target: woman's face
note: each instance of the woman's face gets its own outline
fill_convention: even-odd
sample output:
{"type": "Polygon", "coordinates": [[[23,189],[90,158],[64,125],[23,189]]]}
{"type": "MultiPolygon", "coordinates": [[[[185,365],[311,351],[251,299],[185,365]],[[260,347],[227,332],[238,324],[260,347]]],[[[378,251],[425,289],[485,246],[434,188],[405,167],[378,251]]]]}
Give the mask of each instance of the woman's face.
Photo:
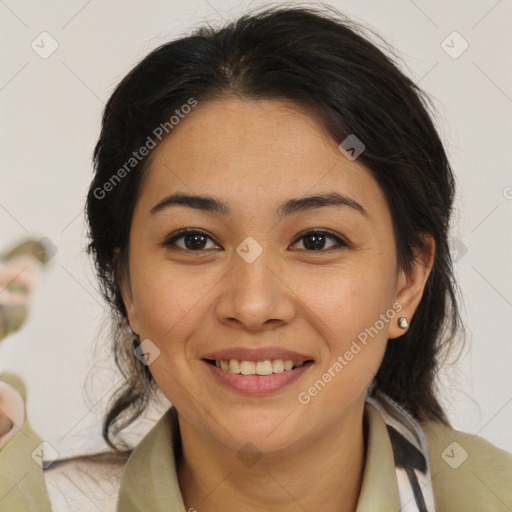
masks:
{"type": "Polygon", "coordinates": [[[155,151],[134,211],[129,243],[129,276],[123,288],[130,324],[151,356],[149,369],[162,392],[191,426],[234,450],[251,441],[262,453],[308,442],[352,416],[360,424],[366,390],[380,365],[388,340],[404,333],[397,326],[398,316],[412,317],[430,267],[422,265],[408,277],[398,270],[391,216],[383,191],[362,163],[348,160],[318,122],[294,104],[275,100],[225,99],[199,104],[155,151]],[[244,372],[275,373],[263,376],[231,373],[206,361],[215,358],[258,361],[262,364],[239,363],[244,372]],[[213,203],[194,201],[188,206],[167,200],[172,195],[208,196],[225,205],[223,209],[206,208],[213,203]],[[283,371],[280,360],[311,361],[296,369],[283,371]],[[325,199],[305,201],[305,197],[333,195],[330,206],[325,199]],[[201,232],[189,235],[175,234],[183,228],[201,232]]]}

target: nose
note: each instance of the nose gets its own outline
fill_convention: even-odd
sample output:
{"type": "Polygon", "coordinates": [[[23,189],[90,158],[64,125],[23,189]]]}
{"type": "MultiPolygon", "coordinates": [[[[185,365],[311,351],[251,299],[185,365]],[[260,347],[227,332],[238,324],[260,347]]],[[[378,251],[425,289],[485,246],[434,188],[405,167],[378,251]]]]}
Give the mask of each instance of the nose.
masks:
{"type": "Polygon", "coordinates": [[[246,330],[255,332],[268,328],[274,328],[291,322],[296,315],[296,301],[293,292],[283,279],[284,272],[280,269],[276,258],[271,254],[270,249],[265,249],[254,261],[246,260],[237,253],[233,253],[233,267],[225,277],[216,306],[216,314],[219,321],[231,325],[235,325],[246,330]]]}

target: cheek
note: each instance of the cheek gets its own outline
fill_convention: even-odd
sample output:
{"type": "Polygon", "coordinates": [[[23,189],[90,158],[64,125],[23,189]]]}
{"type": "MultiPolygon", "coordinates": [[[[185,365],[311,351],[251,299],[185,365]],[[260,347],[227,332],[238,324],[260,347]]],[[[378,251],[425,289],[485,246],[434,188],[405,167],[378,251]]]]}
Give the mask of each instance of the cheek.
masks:
{"type": "MultiPolygon", "coordinates": [[[[393,277],[388,268],[385,272],[376,266],[362,265],[348,265],[338,269],[331,270],[323,275],[311,275],[309,280],[304,273],[294,287],[299,297],[321,322],[315,322],[323,325],[322,332],[334,348],[341,349],[361,332],[374,325],[391,306],[394,294],[393,277]]],[[[377,326],[382,333],[383,337],[387,339],[387,332],[389,325],[389,318],[383,327],[379,321],[377,326]]]]}
{"type": "Polygon", "coordinates": [[[397,314],[392,307],[392,297],[389,278],[384,277],[382,273],[358,270],[353,267],[349,273],[338,273],[336,277],[316,285],[313,292],[309,290],[309,296],[305,295],[305,289],[302,293],[307,299],[308,309],[312,310],[316,329],[325,342],[323,348],[322,361],[317,373],[304,385],[298,397],[299,402],[310,407],[311,416],[322,416],[326,422],[336,421],[341,411],[349,408],[363,396],[381,364],[387,344],[387,336],[390,323],[397,314]],[[333,408],[332,403],[337,403],[339,407],[333,408]]]}
{"type": "Polygon", "coordinates": [[[199,268],[183,270],[164,261],[154,262],[138,262],[134,259],[132,282],[132,287],[135,307],[141,328],[141,335],[152,340],[160,349],[170,352],[183,351],[185,341],[199,325],[199,318],[204,318],[209,301],[209,293],[219,278],[199,268]]]}
{"type": "Polygon", "coordinates": [[[300,295],[312,312],[310,321],[315,323],[316,329],[325,341],[322,356],[320,383],[311,390],[312,396],[307,389],[305,399],[311,398],[316,393],[323,396],[315,400],[318,407],[327,406],[330,400],[337,400],[341,397],[350,402],[363,394],[380,366],[387,344],[389,327],[392,321],[396,321],[397,313],[393,308],[394,286],[394,267],[392,262],[383,261],[378,258],[368,258],[361,257],[353,264],[344,266],[318,280],[309,280],[315,284],[309,287],[302,285],[300,295]],[[327,390],[323,392],[323,385],[328,382],[327,390]]]}

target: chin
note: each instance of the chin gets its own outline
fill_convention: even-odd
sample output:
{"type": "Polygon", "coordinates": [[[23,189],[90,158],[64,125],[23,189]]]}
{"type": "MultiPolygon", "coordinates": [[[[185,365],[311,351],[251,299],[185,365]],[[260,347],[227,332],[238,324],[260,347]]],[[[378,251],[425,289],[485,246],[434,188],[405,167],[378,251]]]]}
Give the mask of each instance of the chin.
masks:
{"type": "Polygon", "coordinates": [[[242,450],[248,445],[262,453],[266,453],[283,450],[297,442],[300,437],[300,433],[297,427],[285,413],[278,417],[274,415],[268,415],[267,417],[255,419],[254,415],[247,417],[234,416],[230,418],[223,417],[221,424],[215,429],[214,436],[218,438],[219,442],[232,450],[237,451],[242,450]]]}

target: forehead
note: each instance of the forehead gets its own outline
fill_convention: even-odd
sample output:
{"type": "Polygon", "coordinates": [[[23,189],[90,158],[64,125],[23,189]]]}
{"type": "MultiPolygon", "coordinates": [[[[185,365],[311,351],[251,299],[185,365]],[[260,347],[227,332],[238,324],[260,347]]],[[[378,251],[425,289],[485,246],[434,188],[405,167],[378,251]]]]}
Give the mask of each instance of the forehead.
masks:
{"type": "Polygon", "coordinates": [[[140,194],[154,202],[160,197],[176,190],[186,190],[190,193],[208,193],[231,200],[240,199],[240,205],[266,205],[270,202],[282,202],[284,198],[295,197],[333,190],[350,196],[371,212],[372,206],[380,206],[385,199],[373,175],[361,162],[348,160],[338,148],[338,143],[329,135],[320,121],[309,111],[289,101],[226,98],[201,103],[174,127],[173,132],[153,151],[140,194]]]}
{"type": "Polygon", "coordinates": [[[288,101],[274,100],[257,100],[233,98],[202,102],[174,128],[172,133],[155,151],[154,160],[170,158],[185,161],[192,167],[202,166],[205,162],[214,163],[225,168],[242,171],[256,163],[265,163],[259,174],[263,174],[266,169],[280,168],[284,162],[327,157],[328,151],[326,144],[336,147],[335,141],[330,140],[321,123],[302,107],[288,101]]]}

